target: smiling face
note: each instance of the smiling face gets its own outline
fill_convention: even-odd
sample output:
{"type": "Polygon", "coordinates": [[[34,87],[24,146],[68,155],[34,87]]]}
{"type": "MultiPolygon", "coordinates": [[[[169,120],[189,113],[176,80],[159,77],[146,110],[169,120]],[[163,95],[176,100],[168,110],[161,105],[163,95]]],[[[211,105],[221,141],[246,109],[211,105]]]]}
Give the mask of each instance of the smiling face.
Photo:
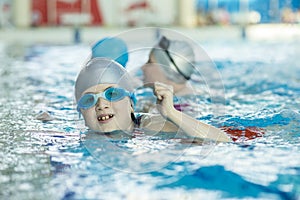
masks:
{"type": "MultiPolygon", "coordinates": [[[[97,102],[96,105],[88,109],[81,109],[81,112],[84,118],[86,126],[95,131],[105,132],[109,132],[117,130],[132,130],[134,124],[131,118],[131,113],[133,113],[133,109],[130,98],[126,96],[122,99],[118,101],[111,102],[100,97],[97,102]]],[[[89,88],[83,92],[83,94],[92,93],[96,94],[104,91],[108,88],[113,87],[119,87],[115,84],[100,84],[89,88]]]]}

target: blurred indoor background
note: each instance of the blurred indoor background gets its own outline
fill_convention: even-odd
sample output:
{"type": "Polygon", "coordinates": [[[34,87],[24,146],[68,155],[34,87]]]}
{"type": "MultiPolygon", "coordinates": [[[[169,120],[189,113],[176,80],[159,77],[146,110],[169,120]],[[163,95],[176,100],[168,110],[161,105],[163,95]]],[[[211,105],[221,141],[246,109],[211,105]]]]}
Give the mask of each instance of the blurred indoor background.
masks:
{"type": "MultiPolygon", "coordinates": [[[[297,38],[300,33],[300,1],[298,0],[162,0],[109,0],[10,0],[0,0],[0,31],[21,28],[21,30],[43,28],[78,28],[106,28],[110,29],[119,28],[125,28],[149,26],[166,27],[196,28],[223,27],[241,27],[259,25],[282,25],[275,31],[269,27],[267,37],[270,37],[270,33],[275,34],[276,31],[286,35],[295,32],[295,26],[297,29],[297,38]],[[282,24],[289,24],[289,30],[283,33],[282,24]]],[[[0,34],[0,36],[10,38],[10,34],[0,34]]],[[[248,29],[248,35],[251,35],[251,30],[248,29]]],[[[263,30],[261,35],[267,34],[263,30]]],[[[294,33],[291,37],[295,37],[294,33]]]]}

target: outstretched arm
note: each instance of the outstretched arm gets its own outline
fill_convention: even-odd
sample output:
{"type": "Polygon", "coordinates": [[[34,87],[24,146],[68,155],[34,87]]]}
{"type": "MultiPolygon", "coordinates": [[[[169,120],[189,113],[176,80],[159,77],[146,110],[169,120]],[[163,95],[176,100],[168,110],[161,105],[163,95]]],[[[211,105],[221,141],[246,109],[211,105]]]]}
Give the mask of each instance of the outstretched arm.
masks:
{"type": "Polygon", "coordinates": [[[155,82],[153,88],[154,93],[157,97],[157,101],[159,112],[160,110],[161,115],[176,125],[190,136],[204,139],[206,138],[214,140],[220,142],[230,142],[231,140],[223,131],[219,129],[208,124],[204,123],[189,116],[175,109],[173,105],[173,87],[169,86],[162,83],[155,82]]]}

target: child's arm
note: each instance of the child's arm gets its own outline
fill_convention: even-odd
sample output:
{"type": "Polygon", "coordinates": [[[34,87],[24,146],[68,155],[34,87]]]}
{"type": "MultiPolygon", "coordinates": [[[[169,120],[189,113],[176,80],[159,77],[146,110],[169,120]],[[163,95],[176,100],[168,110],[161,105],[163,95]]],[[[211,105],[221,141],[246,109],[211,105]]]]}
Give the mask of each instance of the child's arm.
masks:
{"type": "Polygon", "coordinates": [[[189,135],[193,137],[202,138],[206,138],[214,140],[221,142],[230,142],[231,140],[223,131],[217,128],[199,121],[175,109],[173,105],[173,88],[164,84],[156,82],[153,87],[154,93],[157,97],[157,105],[160,112],[162,116],[166,118],[172,122],[189,135]]]}

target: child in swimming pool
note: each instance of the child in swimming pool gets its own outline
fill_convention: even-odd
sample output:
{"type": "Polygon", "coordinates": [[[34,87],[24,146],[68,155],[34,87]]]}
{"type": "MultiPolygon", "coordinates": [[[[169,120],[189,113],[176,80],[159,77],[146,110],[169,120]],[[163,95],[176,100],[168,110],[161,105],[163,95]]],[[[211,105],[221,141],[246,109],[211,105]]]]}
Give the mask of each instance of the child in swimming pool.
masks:
{"type": "Polygon", "coordinates": [[[163,36],[162,36],[157,45],[152,48],[150,52],[148,62],[144,65],[142,67],[144,78],[144,84],[149,83],[157,81],[170,85],[174,88],[174,95],[181,96],[189,94],[193,94],[193,90],[191,86],[188,82],[195,70],[193,65],[194,59],[194,52],[192,48],[188,43],[184,41],[170,40],[163,36]]]}
{"type": "MultiPolygon", "coordinates": [[[[151,50],[149,54],[148,62],[144,64],[141,68],[143,72],[143,82],[144,84],[156,82],[156,81],[170,85],[173,87],[175,97],[182,97],[187,95],[196,94],[188,80],[190,79],[195,70],[193,63],[195,59],[194,51],[192,47],[188,42],[184,41],[174,40],[170,40],[164,36],[162,36],[159,41],[151,50]]],[[[189,103],[183,103],[178,101],[174,99],[174,105],[177,110],[182,111],[186,113],[192,113],[194,107],[189,103]]],[[[144,101],[144,105],[141,109],[142,111],[155,113],[157,112],[156,107],[150,99],[143,97],[142,101],[144,101]]]]}
{"type": "Polygon", "coordinates": [[[80,72],[75,83],[75,94],[78,110],[83,116],[87,127],[93,131],[110,132],[117,130],[131,131],[136,127],[148,129],[155,131],[171,132],[175,132],[179,129],[184,131],[188,136],[204,139],[209,139],[221,142],[229,142],[231,140],[222,130],[201,122],[175,109],[173,105],[173,90],[171,86],[156,82],[152,84],[153,91],[157,98],[157,102],[159,109],[160,115],[142,115],[137,117],[134,112],[134,108],[135,98],[133,94],[133,89],[131,85],[131,79],[124,68],[114,61],[103,58],[94,58],[89,61],[80,72]]]}
{"type": "MultiPolygon", "coordinates": [[[[193,91],[189,81],[188,81],[195,70],[192,64],[195,59],[194,51],[188,42],[175,40],[170,40],[163,36],[155,46],[151,49],[148,62],[142,67],[144,76],[144,84],[150,85],[146,83],[151,83],[158,81],[171,85],[174,89],[174,93],[178,98],[174,98],[174,107],[178,110],[188,114],[191,116],[198,112],[194,110],[194,106],[198,106],[190,103],[193,102],[179,102],[175,100],[185,95],[193,94],[193,91]]],[[[128,51],[126,43],[122,39],[114,37],[110,37],[106,38],[103,38],[93,45],[92,50],[92,58],[99,57],[106,57],[116,61],[125,67],[128,60],[128,51]]],[[[227,134],[231,136],[234,141],[236,137],[240,138],[242,137],[250,139],[263,135],[263,131],[254,127],[246,127],[244,131],[233,127],[221,127],[227,134]]],[[[150,99],[146,97],[139,98],[139,101],[142,102],[142,108],[137,107],[137,111],[157,113],[156,104],[150,99]]]]}

